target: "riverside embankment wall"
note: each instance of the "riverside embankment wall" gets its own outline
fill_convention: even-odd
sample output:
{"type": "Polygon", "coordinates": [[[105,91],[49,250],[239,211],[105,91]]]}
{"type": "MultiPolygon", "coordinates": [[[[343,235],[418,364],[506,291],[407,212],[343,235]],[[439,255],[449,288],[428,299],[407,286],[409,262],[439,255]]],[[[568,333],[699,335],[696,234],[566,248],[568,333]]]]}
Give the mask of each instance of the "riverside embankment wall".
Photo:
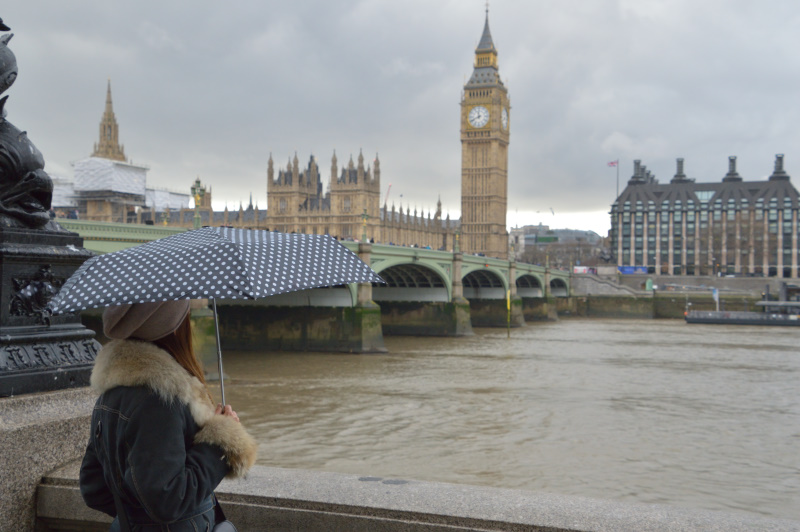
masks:
{"type": "Polygon", "coordinates": [[[719,310],[737,311],[742,310],[757,310],[755,302],[762,300],[768,285],[770,293],[775,295],[779,292],[781,279],[659,276],[631,275],[612,277],[600,277],[592,275],[573,275],[570,298],[557,298],[558,315],[565,316],[598,317],[607,318],[682,319],[686,310],[716,310],[716,303],[711,294],[712,287],[719,291],[719,310]],[[650,280],[655,290],[645,290],[650,280]]]}
{"type": "MultiPolygon", "coordinates": [[[[705,293],[658,292],[648,295],[587,295],[556,299],[559,316],[565,316],[603,318],[671,319],[683,319],[685,310],[716,310],[716,303],[710,295],[705,293]]],[[[750,310],[757,310],[755,304],[761,298],[745,295],[722,295],[720,299],[720,309],[729,311],[750,310]]]]}

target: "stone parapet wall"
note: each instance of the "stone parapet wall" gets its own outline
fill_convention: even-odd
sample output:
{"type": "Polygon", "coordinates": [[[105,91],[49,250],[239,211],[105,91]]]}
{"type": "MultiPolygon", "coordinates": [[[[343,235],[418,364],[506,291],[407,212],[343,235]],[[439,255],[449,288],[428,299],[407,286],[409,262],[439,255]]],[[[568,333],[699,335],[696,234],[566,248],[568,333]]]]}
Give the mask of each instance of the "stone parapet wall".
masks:
{"type": "Polygon", "coordinates": [[[42,477],[55,466],[83,456],[89,436],[90,417],[96,397],[87,387],[10,397],[0,399],[0,532],[33,530],[35,514],[35,501],[36,489],[42,477]]]}
{"type": "MultiPolygon", "coordinates": [[[[574,532],[624,532],[759,531],[786,532],[800,530],[800,521],[763,518],[749,514],[735,514],[657,505],[634,504],[516,490],[437,483],[313,471],[272,468],[256,466],[245,481],[224,481],[217,492],[226,514],[242,532],[270,530],[299,530],[311,532],[335,530],[401,532],[509,531],[574,532]]],[[[108,530],[109,517],[84,507],[78,489],[78,462],[73,462],[47,475],[39,488],[37,506],[37,530],[44,532],[75,530],[108,530]]]]}

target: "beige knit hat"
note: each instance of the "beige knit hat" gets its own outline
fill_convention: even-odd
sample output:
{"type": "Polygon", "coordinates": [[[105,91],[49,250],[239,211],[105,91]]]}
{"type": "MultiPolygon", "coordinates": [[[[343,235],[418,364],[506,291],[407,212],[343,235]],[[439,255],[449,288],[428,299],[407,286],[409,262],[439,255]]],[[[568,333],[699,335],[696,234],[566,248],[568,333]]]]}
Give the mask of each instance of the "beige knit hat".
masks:
{"type": "Polygon", "coordinates": [[[113,339],[122,339],[133,338],[148,341],[152,341],[162,338],[175,331],[183,321],[189,312],[190,306],[190,299],[183,300],[130,304],[108,307],[103,314],[103,331],[106,337],[113,339]]]}

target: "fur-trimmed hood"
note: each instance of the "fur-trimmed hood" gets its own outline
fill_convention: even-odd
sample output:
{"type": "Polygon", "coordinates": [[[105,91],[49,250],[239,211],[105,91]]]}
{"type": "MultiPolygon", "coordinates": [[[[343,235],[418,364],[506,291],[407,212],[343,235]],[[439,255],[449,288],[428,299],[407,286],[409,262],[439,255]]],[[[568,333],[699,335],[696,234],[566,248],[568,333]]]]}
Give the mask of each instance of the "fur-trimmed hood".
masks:
{"type": "Polygon", "coordinates": [[[91,388],[99,394],[119,386],[147,386],[167,404],[177,401],[188,406],[194,420],[201,429],[195,434],[195,443],[208,443],[222,448],[231,468],[230,477],[240,477],[245,475],[255,461],[257,444],[240,423],[230,417],[214,414],[214,406],[204,385],[195,377],[189,374],[170,354],[151,343],[131,340],[112,340],[98,352],[90,380],[91,388]]]}

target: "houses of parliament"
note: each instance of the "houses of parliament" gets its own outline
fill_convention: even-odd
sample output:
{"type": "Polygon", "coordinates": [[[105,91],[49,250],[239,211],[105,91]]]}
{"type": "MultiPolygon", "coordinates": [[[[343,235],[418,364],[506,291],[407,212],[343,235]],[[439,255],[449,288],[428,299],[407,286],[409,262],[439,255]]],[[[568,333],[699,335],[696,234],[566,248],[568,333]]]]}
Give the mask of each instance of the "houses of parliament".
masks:
{"type": "Polygon", "coordinates": [[[109,81],[98,141],[90,158],[75,162],[74,183],[56,183],[54,206],[59,213],[70,212],[82,219],[111,222],[158,224],[185,227],[195,227],[196,208],[189,208],[191,198],[197,206],[201,225],[221,225],[313,234],[328,234],[342,239],[367,240],[373,242],[467,252],[502,258],[508,258],[508,237],[506,227],[508,155],[510,117],[510,102],[508,92],[499,75],[497,53],[490,31],[487,11],[484,28],[475,53],[473,72],[463,89],[460,105],[460,135],[462,147],[461,190],[461,220],[443,219],[440,199],[435,212],[423,213],[381,204],[380,161],[378,155],[367,163],[362,152],[342,165],[334,151],[328,169],[312,154],[302,166],[296,153],[284,166],[277,166],[270,153],[266,175],[267,208],[264,212],[251,204],[234,210],[214,211],[212,207],[212,190],[196,179],[189,193],[177,193],[148,188],[146,182],[147,168],[129,163],[119,142],[119,130],[114,111],[109,81]]]}

